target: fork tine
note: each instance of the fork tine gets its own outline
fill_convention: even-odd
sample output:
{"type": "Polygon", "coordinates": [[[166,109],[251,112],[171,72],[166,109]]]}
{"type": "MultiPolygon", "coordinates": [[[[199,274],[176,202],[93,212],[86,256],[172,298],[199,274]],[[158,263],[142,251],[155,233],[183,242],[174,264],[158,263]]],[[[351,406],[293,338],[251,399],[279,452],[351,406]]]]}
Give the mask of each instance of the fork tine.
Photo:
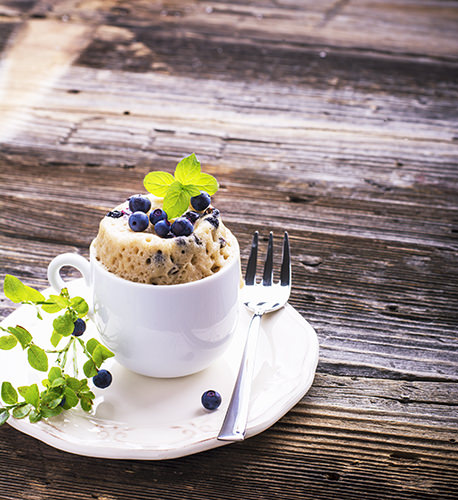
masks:
{"type": "Polygon", "coordinates": [[[291,270],[290,251],[288,234],[285,230],[283,245],[283,252],[280,278],[280,282],[282,286],[289,286],[291,281],[291,270]]]}
{"type": "Polygon", "coordinates": [[[272,285],[273,273],[273,234],[274,233],[270,232],[268,246],[266,259],[264,267],[263,280],[263,285],[268,286],[272,285]]]}
{"type": "Polygon", "coordinates": [[[246,285],[253,285],[255,280],[257,260],[258,240],[258,231],[255,231],[252,242],[251,250],[247,266],[245,280],[246,285]]]}

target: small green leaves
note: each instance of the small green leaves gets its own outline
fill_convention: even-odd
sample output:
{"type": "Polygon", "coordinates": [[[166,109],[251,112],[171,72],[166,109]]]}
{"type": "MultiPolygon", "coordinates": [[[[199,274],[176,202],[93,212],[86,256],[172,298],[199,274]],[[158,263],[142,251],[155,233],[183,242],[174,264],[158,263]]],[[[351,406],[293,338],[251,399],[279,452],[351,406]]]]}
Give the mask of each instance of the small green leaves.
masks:
{"type": "Polygon", "coordinates": [[[13,404],[17,403],[18,399],[18,395],[16,390],[14,388],[10,382],[5,381],[2,383],[1,390],[1,396],[3,401],[7,404],[13,404]]]}
{"type": "Polygon", "coordinates": [[[32,340],[32,335],[24,328],[18,325],[15,327],[9,327],[8,330],[14,337],[18,340],[24,350],[31,342],[32,340]]]}
{"type": "Polygon", "coordinates": [[[36,408],[40,407],[39,406],[39,402],[40,398],[38,387],[37,384],[33,384],[29,386],[28,386],[25,391],[23,396],[26,402],[32,405],[36,408]]]}
{"type": "Polygon", "coordinates": [[[13,348],[17,345],[17,340],[15,336],[11,335],[8,335],[0,337],[0,349],[5,350],[9,350],[13,348]]]}
{"type": "Polygon", "coordinates": [[[190,198],[199,195],[201,191],[206,191],[209,195],[213,195],[218,189],[218,182],[213,176],[201,172],[201,168],[200,163],[194,153],[189,156],[181,160],[176,167],[174,176],[166,172],[152,172],[146,175],[144,181],[144,185],[147,190],[156,196],[164,198],[163,207],[169,218],[172,219],[182,215],[189,207],[190,198]]]}
{"type": "Polygon", "coordinates": [[[12,416],[17,419],[21,419],[27,417],[32,409],[32,405],[25,403],[20,404],[20,405],[15,407],[12,411],[12,416]]]}
{"type": "Polygon", "coordinates": [[[73,315],[68,311],[54,319],[53,324],[54,331],[59,334],[63,336],[68,336],[72,333],[74,328],[74,324],[73,315]]]}
{"type": "Polygon", "coordinates": [[[75,297],[70,300],[70,307],[74,309],[78,314],[79,317],[83,317],[88,313],[89,309],[89,307],[86,301],[81,297],[75,297]]]}
{"type": "Polygon", "coordinates": [[[5,408],[0,408],[0,426],[4,424],[8,419],[10,415],[9,416],[9,411],[5,408]]]}
{"type": "Polygon", "coordinates": [[[36,345],[32,344],[29,348],[27,354],[29,364],[35,369],[41,371],[48,371],[48,359],[46,354],[44,350],[36,345]]]}
{"type": "Polygon", "coordinates": [[[91,376],[97,375],[98,368],[105,360],[113,356],[112,352],[95,339],[91,339],[86,345],[81,338],[71,335],[74,331],[76,321],[85,322],[89,309],[87,302],[81,296],[71,298],[67,288],[63,288],[59,295],[52,295],[47,299],[39,292],[25,285],[15,277],[7,275],[4,284],[5,295],[15,302],[34,304],[36,308],[48,313],[60,313],[53,321],[53,329],[50,340],[55,349],[46,351],[35,343],[31,333],[21,325],[6,327],[0,326],[0,349],[6,351],[12,349],[18,344],[26,351],[28,362],[32,368],[44,372],[48,371],[48,353],[57,355],[55,359],[56,366],[50,368],[48,375],[42,382],[44,390],[40,392],[37,384],[14,388],[10,382],[4,381],[1,386],[1,398],[6,406],[0,408],[0,425],[6,422],[11,415],[18,419],[28,417],[31,423],[37,422],[44,418],[52,417],[80,404],[84,411],[91,411],[95,395],[89,388],[87,378],[78,379],[78,366],[77,345],[80,345],[88,359],[83,369],[91,376]],[[68,358],[72,360],[75,377],[71,377],[64,371],[68,358]],[[63,337],[68,337],[66,345],[57,350],[57,346],[63,337]]]}
{"type": "Polygon", "coordinates": [[[15,303],[26,302],[30,302],[34,303],[46,300],[45,299],[44,296],[36,290],[30,287],[23,284],[19,279],[15,277],[10,275],[6,275],[4,282],[4,292],[6,296],[15,303]]]}

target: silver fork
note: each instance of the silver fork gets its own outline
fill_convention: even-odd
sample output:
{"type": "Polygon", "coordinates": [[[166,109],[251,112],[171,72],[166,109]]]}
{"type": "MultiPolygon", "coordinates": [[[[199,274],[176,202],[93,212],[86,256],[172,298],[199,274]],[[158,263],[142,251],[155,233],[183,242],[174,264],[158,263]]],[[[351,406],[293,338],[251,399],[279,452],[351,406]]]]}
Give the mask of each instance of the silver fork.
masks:
{"type": "Polygon", "coordinates": [[[256,271],[258,244],[258,231],[254,235],[246,272],[245,285],[242,291],[242,300],[244,304],[253,314],[249,327],[241,363],[232,395],[223,424],[217,438],[224,441],[240,441],[244,439],[247,425],[250,395],[253,376],[256,349],[262,316],[282,308],[288,300],[291,289],[291,268],[289,242],[287,232],[284,233],[282,262],[281,267],[280,280],[277,284],[273,284],[273,234],[270,232],[262,283],[256,283],[256,271]]]}

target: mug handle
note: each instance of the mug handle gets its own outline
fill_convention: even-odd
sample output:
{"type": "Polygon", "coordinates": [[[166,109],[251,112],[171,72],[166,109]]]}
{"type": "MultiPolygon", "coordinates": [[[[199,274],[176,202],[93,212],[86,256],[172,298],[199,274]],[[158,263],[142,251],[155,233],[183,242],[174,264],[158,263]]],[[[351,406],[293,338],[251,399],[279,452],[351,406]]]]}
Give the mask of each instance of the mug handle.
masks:
{"type": "Polygon", "coordinates": [[[56,291],[60,292],[61,289],[67,286],[60,275],[61,268],[65,266],[71,266],[80,271],[83,276],[87,286],[91,286],[91,279],[90,264],[88,260],[78,254],[70,253],[65,253],[57,256],[51,261],[48,267],[47,274],[48,280],[51,285],[56,291]]]}

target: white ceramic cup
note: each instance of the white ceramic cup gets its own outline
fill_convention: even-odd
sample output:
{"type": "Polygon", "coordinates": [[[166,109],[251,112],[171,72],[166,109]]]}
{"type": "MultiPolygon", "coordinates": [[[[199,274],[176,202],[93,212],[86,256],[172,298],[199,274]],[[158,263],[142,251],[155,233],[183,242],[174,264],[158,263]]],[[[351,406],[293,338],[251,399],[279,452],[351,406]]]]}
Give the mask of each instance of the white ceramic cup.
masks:
{"type": "Polygon", "coordinates": [[[238,253],[216,274],[190,283],[174,285],[155,285],[136,283],[121,278],[106,270],[97,260],[91,244],[89,263],[84,257],[70,253],[61,254],[52,260],[48,268],[48,279],[53,288],[59,290],[66,286],[60,275],[60,269],[64,266],[72,266],[80,271],[91,291],[92,296],[88,301],[92,303],[90,315],[98,329],[102,340],[115,354],[115,358],[120,364],[137,373],[155,377],[177,377],[195,373],[207,367],[224,352],[235,330],[238,314],[238,293],[240,282],[240,262],[238,253]]]}

